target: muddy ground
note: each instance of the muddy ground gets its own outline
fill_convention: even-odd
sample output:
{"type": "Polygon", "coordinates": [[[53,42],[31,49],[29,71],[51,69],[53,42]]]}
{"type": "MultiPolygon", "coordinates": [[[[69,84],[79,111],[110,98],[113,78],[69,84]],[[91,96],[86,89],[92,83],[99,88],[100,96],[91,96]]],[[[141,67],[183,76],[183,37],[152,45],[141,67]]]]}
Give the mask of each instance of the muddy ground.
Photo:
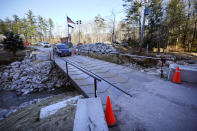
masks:
{"type": "Polygon", "coordinates": [[[41,120],[39,118],[40,110],[41,108],[51,104],[55,103],[59,101],[68,99],[75,96],[79,95],[79,92],[75,91],[70,92],[70,91],[60,94],[56,95],[55,95],[47,99],[42,101],[39,103],[34,104],[24,109],[20,110],[15,113],[14,113],[7,118],[6,118],[2,121],[0,121],[0,131],[17,130],[23,131],[40,130],[44,131],[57,130],[64,130],[69,131],[73,129],[73,125],[76,107],[76,103],[68,104],[68,106],[64,108],[63,108],[53,115],[47,118],[45,118],[41,120]]]}

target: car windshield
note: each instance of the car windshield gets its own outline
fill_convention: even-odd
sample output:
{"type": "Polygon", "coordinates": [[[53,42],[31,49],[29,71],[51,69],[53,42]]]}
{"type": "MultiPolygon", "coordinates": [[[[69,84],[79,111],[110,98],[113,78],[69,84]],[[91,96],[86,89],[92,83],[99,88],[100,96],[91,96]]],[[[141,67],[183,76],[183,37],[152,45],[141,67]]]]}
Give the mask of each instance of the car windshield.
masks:
{"type": "Polygon", "coordinates": [[[57,48],[60,49],[68,49],[69,48],[68,45],[57,45],[57,48]]]}

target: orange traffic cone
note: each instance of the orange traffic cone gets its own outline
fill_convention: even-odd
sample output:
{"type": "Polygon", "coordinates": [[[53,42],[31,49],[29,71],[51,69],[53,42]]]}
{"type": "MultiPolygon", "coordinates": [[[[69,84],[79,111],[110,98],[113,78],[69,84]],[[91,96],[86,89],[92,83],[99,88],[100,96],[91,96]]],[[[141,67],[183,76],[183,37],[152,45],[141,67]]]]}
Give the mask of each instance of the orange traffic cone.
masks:
{"type": "Polygon", "coordinates": [[[178,83],[180,83],[181,82],[180,77],[180,73],[179,66],[178,66],[175,73],[173,78],[173,82],[178,83]]]}
{"type": "Polygon", "coordinates": [[[112,126],[115,125],[116,121],[115,117],[113,113],[112,106],[111,105],[110,98],[108,95],[107,100],[106,107],[105,116],[108,126],[112,126]]]}

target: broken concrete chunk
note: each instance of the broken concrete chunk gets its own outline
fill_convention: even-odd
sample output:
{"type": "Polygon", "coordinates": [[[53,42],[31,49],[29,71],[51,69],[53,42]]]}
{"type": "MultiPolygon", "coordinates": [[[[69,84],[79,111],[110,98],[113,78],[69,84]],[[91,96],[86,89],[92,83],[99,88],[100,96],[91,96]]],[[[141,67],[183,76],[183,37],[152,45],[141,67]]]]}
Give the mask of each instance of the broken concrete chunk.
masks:
{"type": "Polygon", "coordinates": [[[105,116],[104,114],[103,109],[100,98],[89,98],[87,99],[82,99],[78,100],[76,114],[75,113],[74,127],[73,131],[89,131],[87,130],[96,131],[108,131],[108,127],[105,120],[105,116]]]}

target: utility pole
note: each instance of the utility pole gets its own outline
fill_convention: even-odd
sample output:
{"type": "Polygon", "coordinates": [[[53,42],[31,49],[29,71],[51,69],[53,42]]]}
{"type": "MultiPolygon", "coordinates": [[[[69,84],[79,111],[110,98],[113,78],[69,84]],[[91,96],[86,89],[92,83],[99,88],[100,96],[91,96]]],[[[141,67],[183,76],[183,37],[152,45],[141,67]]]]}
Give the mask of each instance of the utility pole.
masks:
{"type": "Polygon", "coordinates": [[[70,37],[69,30],[69,26],[68,28],[68,38],[67,43],[71,42],[70,41],[70,37]]]}
{"type": "Polygon", "coordinates": [[[76,21],[77,25],[78,25],[79,31],[78,43],[80,43],[80,30],[81,20],[77,20],[79,21],[76,21]]]}
{"type": "Polygon", "coordinates": [[[143,40],[144,30],[145,26],[145,22],[147,19],[147,17],[149,13],[148,4],[148,0],[144,0],[145,2],[144,14],[143,19],[143,23],[141,32],[140,37],[140,44],[139,42],[140,48],[140,53],[141,51],[143,40]]]}

